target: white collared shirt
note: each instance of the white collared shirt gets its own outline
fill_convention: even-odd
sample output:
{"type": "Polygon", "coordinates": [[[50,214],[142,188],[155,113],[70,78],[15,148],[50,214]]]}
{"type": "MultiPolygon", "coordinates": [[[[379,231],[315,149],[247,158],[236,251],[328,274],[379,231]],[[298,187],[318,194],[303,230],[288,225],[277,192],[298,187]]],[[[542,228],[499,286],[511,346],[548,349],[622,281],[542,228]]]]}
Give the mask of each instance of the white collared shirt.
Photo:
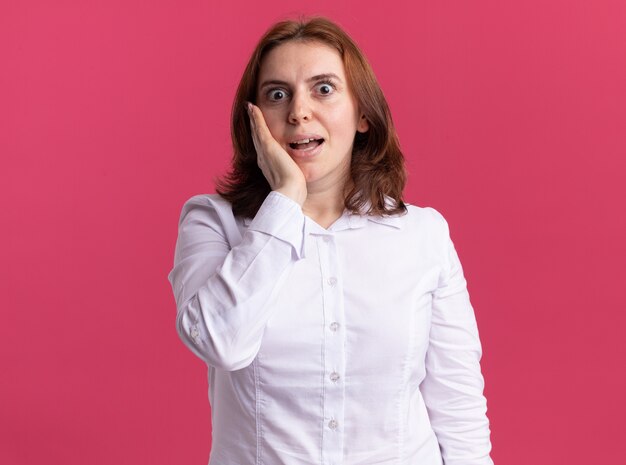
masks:
{"type": "Polygon", "coordinates": [[[182,208],[173,269],[168,276],[177,302],[177,329],[183,342],[207,364],[213,434],[209,465],[366,465],[370,464],[421,465],[491,465],[489,429],[480,366],[481,344],[462,269],[445,220],[437,210],[409,205],[407,214],[388,217],[359,216],[346,212],[326,230],[304,214],[299,204],[277,192],[271,192],[252,221],[234,217],[229,203],[217,195],[197,195],[188,200],[182,208]]]}

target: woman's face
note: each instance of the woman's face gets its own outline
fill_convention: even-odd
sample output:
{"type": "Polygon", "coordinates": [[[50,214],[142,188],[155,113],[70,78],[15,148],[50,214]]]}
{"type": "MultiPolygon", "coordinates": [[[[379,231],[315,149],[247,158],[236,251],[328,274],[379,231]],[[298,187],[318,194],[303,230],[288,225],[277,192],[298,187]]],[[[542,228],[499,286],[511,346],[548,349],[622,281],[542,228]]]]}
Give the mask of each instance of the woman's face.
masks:
{"type": "Polygon", "coordinates": [[[344,67],[339,53],[334,49],[320,42],[309,42],[291,41],[280,45],[269,52],[262,60],[257,88],[257,105],[261,110],[271,134],[295,161],[303,172],[309,189],[314,188],[325,189],[343,185],[349,172],[353,141],[357,131],[364,132],[368,129],[367,119],[359,113],[356,101],[347,86],[344,67]],[[307,143],[294,145],[306,139],[316,139],[307,143]]]}

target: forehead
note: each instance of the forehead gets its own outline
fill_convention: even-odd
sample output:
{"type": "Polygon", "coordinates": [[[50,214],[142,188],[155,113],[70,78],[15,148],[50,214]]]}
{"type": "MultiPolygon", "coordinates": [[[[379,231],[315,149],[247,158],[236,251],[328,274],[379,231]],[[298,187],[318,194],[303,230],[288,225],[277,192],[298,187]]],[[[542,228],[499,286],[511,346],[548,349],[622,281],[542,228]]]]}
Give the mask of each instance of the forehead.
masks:
{"type": "Polygon", "coordinates": [[[278,79],[282,80],[305,79],[311,76],[327,73],[335,73],[343,80],[345,80],[344,66],[339,52],[330,46],[320,42],[289,41],[278,46],[268,52],[261,62],[259,77],[259,83],[266,79],[278,79]]]}

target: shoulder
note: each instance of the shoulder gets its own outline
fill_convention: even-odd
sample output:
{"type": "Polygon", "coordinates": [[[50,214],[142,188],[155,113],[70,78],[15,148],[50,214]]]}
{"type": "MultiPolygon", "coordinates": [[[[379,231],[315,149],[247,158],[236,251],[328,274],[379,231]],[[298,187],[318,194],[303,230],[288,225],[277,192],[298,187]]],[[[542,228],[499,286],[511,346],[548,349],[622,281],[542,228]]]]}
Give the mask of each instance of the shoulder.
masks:
{"type": "MultiPolygon", "coordinates": [[[[420,236],[439,236],[447,234],[448,228],[447,222],[443,215],[433,207],[416,205],[405,201],[404,204],[407,209],[403,212],[390,215],[362,215],[361,218],[365,218],[376,223],[392,226],[397,229],[406,233],[413,238],[416,234],[420,236]]],[[[386,197],[386,201],[389,206],[394,205],[392,198],[386,197]]]]}
{"type": "Polygon", "coordinates": [[[208,212],[211,211],[228,211],[232,212],[232,208],[230,203],[218,194],[198,194],[191,197],[184,202],[181,213],[181,219],[188,212],[192,210],[196,210],[208,212]]]}
{"type": "Polygon", "coordinates": [[[407,208],[407,212],[405,216],[407,234],[412,240],[423,244],[427,244],[434,254],[445,257],[451,239],[448,222],[443,214],[435,208],[428,206],[419,206],[410,204],[406,204],[407,208]]]}
{"type": "Polygon", "coordinates": [[[406,204],[407,210],[405,217],[405,228],[407,240],[412,244],[416,244],[416,248],[421,255],[419,256],[430,256],[440,263],[445,263],[449,248],[450,242],[450,232],[448,222],[442,213],[435,208],[428,206],[419,206],[411,204],[406,204]]]}
{"type": "Polygon", "coordinates": [[[218,194],[199,194],[193,196],[184,202],[180,216],[178,228],[180,236],[191,238],[213,238],[217,237],[231,246],[241,242],[241,218],[235,217],[233,213],[231,203],[226,200],[218,194]]]}
{"type": "Polygon", "coordinates": [[[197,194],[185,201],[182,207],[179,220],[179,225],[187,224],[202,225],[212,225],[224,222],[229,222],[234,221],[231,204],[218,194],[197,194]]]}
{"type": "Polygon", "coordinates": [[[229,202],[224,199],[218,194],[198,194],[194,195],[184,202],[182,210],[184,211],[195,208],[204,209],[224,209],[231,210],[231,206],[229,202]]]}
{"type": "Polygon", "coordinates": [[[435,208],[428,206],[420,206],[413,204],[405,203],[407,210],[403,217],[408,227],[413,228],[418,228],[424,231],[429,231],[438,234],[446,234],[448,231],[448,223],[444,216],[435,208]]]}

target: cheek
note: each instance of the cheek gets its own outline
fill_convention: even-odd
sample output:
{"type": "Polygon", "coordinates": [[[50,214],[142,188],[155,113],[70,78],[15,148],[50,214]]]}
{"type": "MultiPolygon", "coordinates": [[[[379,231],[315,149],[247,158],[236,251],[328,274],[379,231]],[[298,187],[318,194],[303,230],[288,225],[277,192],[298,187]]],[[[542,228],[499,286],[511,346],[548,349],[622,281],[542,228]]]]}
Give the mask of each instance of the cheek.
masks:
{"type": "Polygon", "coordinates": [[[333,132],[335,136],[335,139],[340,139],[348,143],[352,143],[356,133],[356,125],[352,118],[347,115],[342,118],[337,118],[332,121],[333,132]]]}
{"type": "Polygon", "coordinates": [[[343,104],[334,109],[331,113],[332,127],[336,128],[338,133],[340,133],[342,137],[352,141],[356,132],[357,124],[357,117],[356,112],[353,106],[348,104],[343,103],[343,104]]]}

